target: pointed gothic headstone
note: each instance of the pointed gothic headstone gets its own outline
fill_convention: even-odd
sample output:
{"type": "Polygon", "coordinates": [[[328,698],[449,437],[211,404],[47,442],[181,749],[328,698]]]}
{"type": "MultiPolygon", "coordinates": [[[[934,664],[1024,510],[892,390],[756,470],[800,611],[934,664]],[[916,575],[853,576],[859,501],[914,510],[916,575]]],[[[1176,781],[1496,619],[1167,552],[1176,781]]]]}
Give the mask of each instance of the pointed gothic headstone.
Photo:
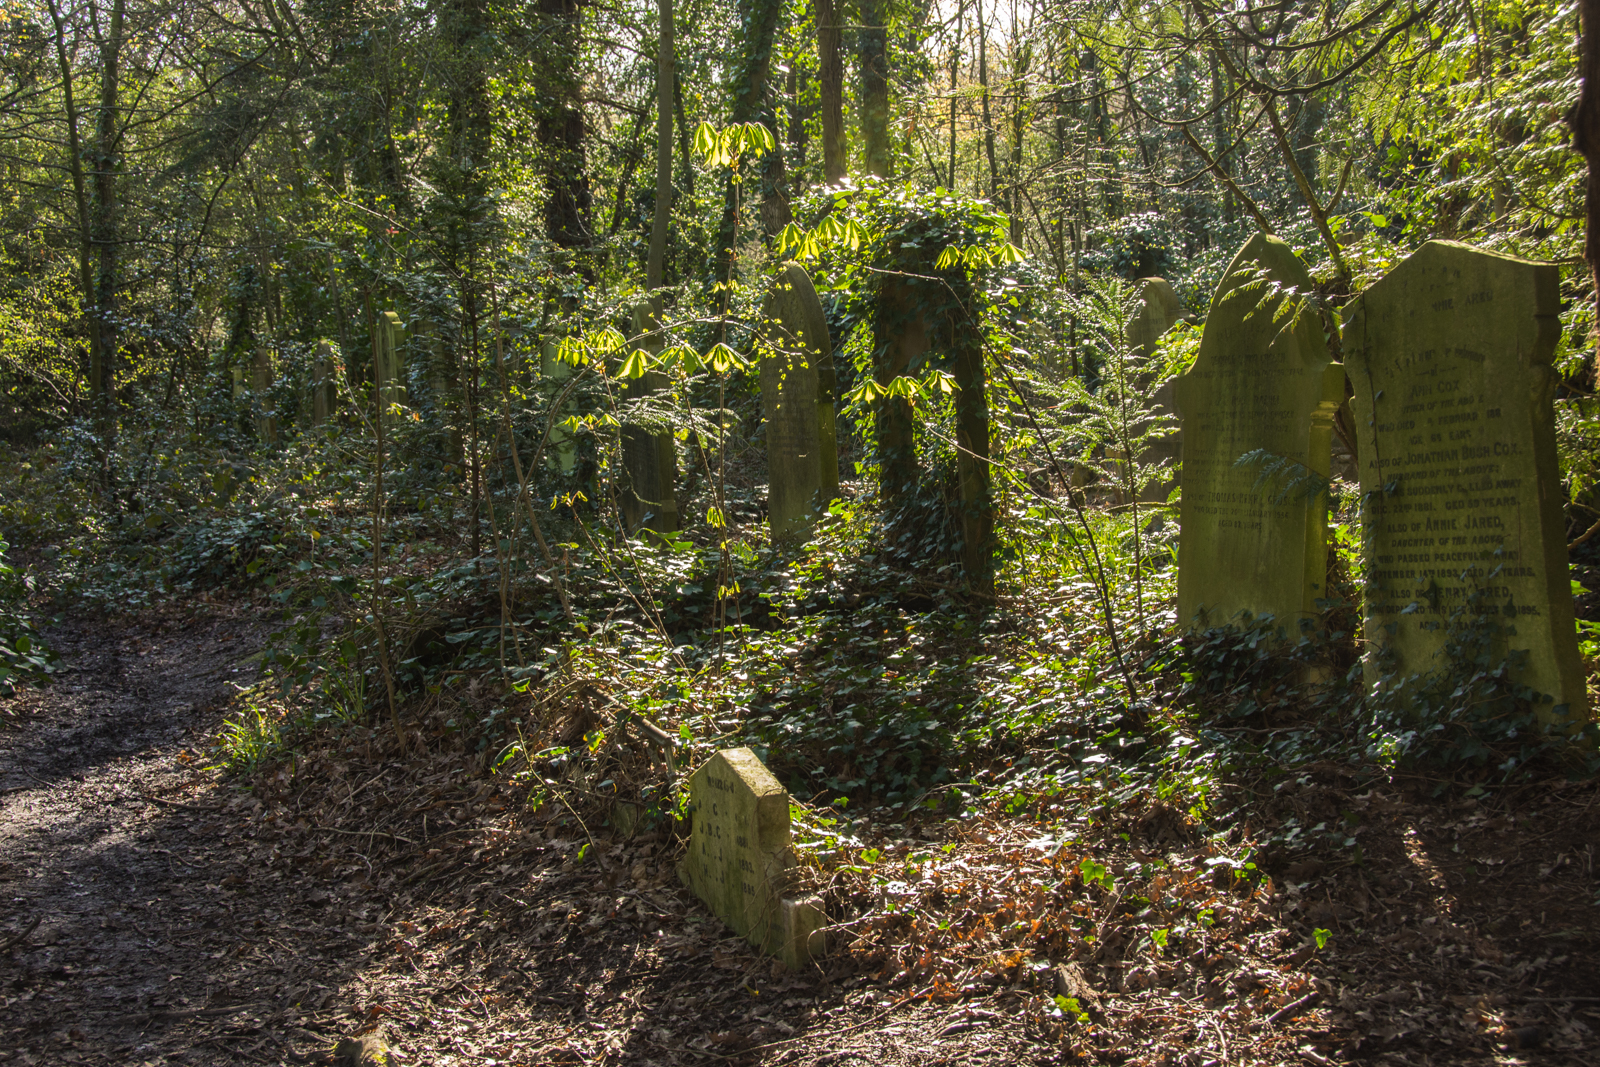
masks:
{"type": "Polygon", "coordinates": [[[1179,622],[1186,627],[1228,626],[1242,614],[1270,615],[1293,634],[1297,620],[1311,613],[1325,592],[1327,563],[1326,496],[1270,479],[1261,486],[1262,468],[1238,466],[1241,457],[1257,450],[1325,479],[1329,471],[1332,416],[1343,396],[1343,368],[1332,362],[1315,313],[1278,317],[1290,295],[1278,287],[1308,290],[1310,277],[1288,245],[1273,236],[1256,235],[1235,256],[1213,299],[1196,362],[1176,383],[1174,394],[1182,421],[1182,481],[1178,600],[1179,622]]]}
{"type": "Polygon", "coordinates": [[[1588,706],[1575,633],[1552,405],[1558,378],[1550,365],[1560,329],[1559,269],[1446,241],[1430,241],[1363,294],[1343,333],[1352,383],[1366,529],[1365,631],[1369,683],[1392,671],[1397,679],[1452,670],[1444,652],[1457,626],[1490,627],[1495,649],[1526,651],[1526,665],[1516,680],[1554,699],[1547,716],[1576,723],[1588,720],[1588,706]]]}

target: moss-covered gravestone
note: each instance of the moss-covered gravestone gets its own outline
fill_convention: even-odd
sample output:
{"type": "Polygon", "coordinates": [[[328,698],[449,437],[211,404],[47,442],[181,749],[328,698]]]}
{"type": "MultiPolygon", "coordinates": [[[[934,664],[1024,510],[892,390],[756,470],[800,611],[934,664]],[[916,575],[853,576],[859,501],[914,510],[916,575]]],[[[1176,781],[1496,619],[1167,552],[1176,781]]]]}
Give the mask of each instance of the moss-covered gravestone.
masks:
{"type": "Polygon", "coordinates": [[[403,351],[406,338],[406,330],[398,314],[392,311],[384,311],[379,317],[377,323],[377,366],[379,394],[383,419],[386,426],[393,426],[400,417],[396,409],[407,404],[407,391],[404,373],[403,351]]]}
{"type": "Polygon", "coordinates": [[[817,897],[787,897],[789,875],[796,862],[790,842],[790,797],[765,766],[748,747],[719,751],[688,779],[693,822],[688,854],[678,867],[681,879],[724,923],[758,948],[781,958],[792,967],[801,965],[822,949],[824,919],[817,897]]]}
{"type": "Polygon", "coordinates": [[[1190,628],[1232,624],[1244,613],[1271,616],[1292,633],[1297,620],[1314,611],[1325,590],[1327,563],[1326,496],[1309,490],[1313,475],[1325,478],[1329,472],[1332,418],[1343,395],[1343,367],[1331,362],[1318,317],[1310,311],[1279,317],[1292,289],[1304,292],[1311,286],[1307,272],[1287,244],[1272,236],[1256,235],[1237,254],[1214,295],[1195,365],[1176,382],[1175,397],[1182,422],[1182,485],[1178,599],[1179,621],[1190,628]],[[1241,456],[1261,451],[1281,472],[1263,482],[1264,465],[1239,466],[1241,456]]]}
{"type": "Polygon", "coordinates": [[[336,399],[335,367],[337,358],[333,344],[326,339],[318,342],[312,370],[312,424],[317,427],[325,424],[334,410],[336,399]]]}
{"type": "MultiPolygon", "coordinates": [[[[671,432],[633,424],[623,430],[623,460],[625,483],[620,487],[619,498],[628,532],[632,534],[647,528],[663,534],[679,530],[679,515],[675,495],[676,455],[671,432]]],[[[636,346],[658,356],[665,346],[659,327],[660,302],[658,297],[639,301],[633,308],[631,327],[636,346]]],[[[638,398],[661,392],[668,386],[668,377],[660,371],[650,370],[628,384],[628,398],[638,398]]]]}
{"type": "Polygon", "coordinates": [[[1362,295],[1343,333],[1351,381],[1364,501],[1367,583],[1365,608],[1368,682],[1452,670],[1442,653],[1470,627],[1484,627],[1493,648],[1526,651],[1526,665],[1516,680],[1553,699],[1550,718],[1586,721],[1588,709],[1574,626],[1551,404],[1558,378],[1549,364],[1560,332],[1558,267],[1512,258],[1445,241],[1431,241],[1362,295]]]}
{"type": "MultiPolygon", "coordinates": [[[[1185,316],[1182,303],[1170,283],[1159,277],[1141,278],[1136,284],[1136,299],[1133,313],[1125,328],[1125,340],[1142,363],[1154,356],[1162,337],[1185,316]]],[[[1176,464],[1180,453],[1180,434],[1175,431],[1151,444],[1141,454],[1140,465],[1149,468],[1161,463],[1176,464]]],[[[1174,415],[1174,383],[1167,382],[1156,389],[1149,399],[1151,413],[1171,419],[1174,415]]],[[[1140,500],[1147,502],[1165,502],[1170,494],[1173,479],[1169,476],[1153,482],[1141,491],[1140,500]]]]}
{"type": "MultiPolygon", "coordinates": [[[[549,433],[546,451],[547,462],[563,475],[571,475],[577,467],[577,443],[561,423],[572,414],[572,404],[563,404],[549,433]]],[[[574,372],[574,368],[559,358],[560,346],[556,340],[546,340],[541,346],[541,379],[552,402],[560,396],[574,372]]]]}
{"type": "Polygon", "coordinates": [[[824,311],[809,276],[800,265],[787,263],[767,294],[764,310],[765,326],[760,375],[769,467],[769,519],[773,543],[801,541],[809,534],[819,509],[836,497],[838,485],[834,419],[832,346],[824,311]],[[824,378],[828,395],[824,397],[824,378]]]}

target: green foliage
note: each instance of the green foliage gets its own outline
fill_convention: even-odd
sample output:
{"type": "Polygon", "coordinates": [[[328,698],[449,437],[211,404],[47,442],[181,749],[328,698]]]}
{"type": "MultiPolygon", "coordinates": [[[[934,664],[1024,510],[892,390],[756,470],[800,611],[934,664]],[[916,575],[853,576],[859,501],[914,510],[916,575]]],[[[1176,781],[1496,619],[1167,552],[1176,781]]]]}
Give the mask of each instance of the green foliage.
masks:
{"type": "Polygon", "coordinates": [[[7,543],[0,538],[0,693],[7,695],[14,693],[17,684],[23,682],[41,683],[47,680],[58,657],[54,650],[43,640],[29,615],[29,599],[33,589],[33,581],[6,560],[7,543]]]}

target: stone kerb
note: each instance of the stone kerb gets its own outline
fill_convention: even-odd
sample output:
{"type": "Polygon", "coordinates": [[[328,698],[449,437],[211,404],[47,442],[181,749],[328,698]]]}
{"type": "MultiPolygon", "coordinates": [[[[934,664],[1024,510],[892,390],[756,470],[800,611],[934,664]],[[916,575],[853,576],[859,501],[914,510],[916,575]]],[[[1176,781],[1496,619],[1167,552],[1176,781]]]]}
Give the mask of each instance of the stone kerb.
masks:
{"type": "Polygon", "coordinates": [[[1270,615],[1291,632],[1325,594],[1327,544],[1326,495],[1283,484],[1258,486],[1261,470],[1236,464],[1243,455],[1260,449],[1324,478],[1329,473],[1332,418],[1344,393],[1343,367],[1332,362],[1316,315],[1278,318],[1289,295],[1275,287],[1310,288],[1308,273],[1286,243],[1272,236],[1256,235],[1236,255],[1214,296],[1194,366],[1178,379],[1174,393],[1183,428],[1178,605],[1180,623],[1189,627],[1229,625],[1242,615],[1270,615]]]}
{"type": "Polygon", "coordinates": [[[789,795],[751,749],[739,748],[719,751],[690,777],[688,782],[692,812],[692,830],[687,857],[678,866],[680,878],[725,924],[760,950],[777,956],[791,967],[798,967],[823,950],[823,914],[817,897],[786,897],[789,875],[796,862],[790,841],[789,795]]]}
{"type": "Polygon", "coordinates": [[[823,308],[808,274],[797,264],[786,264],[767,293],[763,311],[764,348],[760,364],[760,382],[766,431],[769,477],[768,509],[772,540],[775,544],[802,541],[809,535],[820,508],[837,495],[837,463],[832,396],[823,399],[823,362],[832,378],[832,345],[823,308]]]}
{"type": "Polygon", "coordinates": [[[1397,680],[1451,669],[1442,656],[1454,625],[1489,625],[1499,650],[1526,650],[1526,667],[1517,680],[1555,700],[1546,717],[1581,723],[1589,714],[1573,619],[1552,406],[1557,377],[1550,364],[1559,334],[1558,268],[1443,241],[1430,241],[1365,292],[1348,318],[1343,340],[1351,379],[1365,513],[1367,676],[1370,685],[1392,668],[1397,680]]]}

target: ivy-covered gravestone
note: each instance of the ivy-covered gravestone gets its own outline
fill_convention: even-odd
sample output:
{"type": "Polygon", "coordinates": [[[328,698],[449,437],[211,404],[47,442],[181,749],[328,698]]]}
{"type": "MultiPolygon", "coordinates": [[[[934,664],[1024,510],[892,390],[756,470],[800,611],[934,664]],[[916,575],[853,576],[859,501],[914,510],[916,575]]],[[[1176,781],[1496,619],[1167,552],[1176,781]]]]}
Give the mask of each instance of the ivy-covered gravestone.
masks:
{"type": "Polygon", "coordinates": [[[1550,365],[1560,329],[1559,268],[1443,241],[1430,241],[1362,295],[1344,329],[1344,346],[1352,383],[1365,518],[1367,675],[1369,682],[1479,670],[1481,665],[1450,663],[1451,649],[1489,647],[1522,664],[1514,679],[1549,699],[1547,717],[1578,723],[1589,719],[1584,678],[1575,633],[1552,405],[1558,377],[1550,365]]]}
{"type": "Polygon", "coordinates": [[[957,494],[953,504],[961,541],[961,569],[976,593],[993,593],[994,512],[990,466],[990,428],[982,334],[974,315],[978,297],[960,267],[916,276],[889,276],[879,291],[874,378],[880,392],[874,413],[882,495],[891,512],[903,509],[912,499],[921,477],[912,410],[909,399],[894,392],[896,379],[920,376],[936,358],[954,380],[954,442],[957,494]]]}
{"type": "Polygon", "coordinates": [[[822,951],[824,918],[818,897],[789,897],[789,882],[796,860],[791,844],[789,795],[749,747],[719,751],[691,776],[688,783],[693,824],[688,853],[678,868],[681,879],[727,926],[762,951],[778,956],[791,966],[799,966],[822,951]]]}
{"type": "Polygon", "coordinates": [[[1329,473],[1333,416],[1344,393],[1343,367],[1331,362],[1318,316],[1297,299],[1310,289],[1310,277],[1287,243],[1258,233],[1237,254],[1215,293],[1194,366],[1176,381],[1175,397],[1182,422],[1182,482],[1178,596],[1179,623],[1196,628],[1234,624],[1244,616],[1270,616],[1292,633],[1298,620],[1312,613],[1325,592],[1327,566],[1326,495],[1318,485],[1329,473]],[[1240,464],[1241,458],[1253,454],[1260,462],[1240,464]]]}
{"type": "Polygon", "coordinates": [[[764,310],[764,344],[759,368],[769,467],[768,517],[774,543],[801,541],[809,534],[818,511],[837,495],[837,464],[832,397],[823,398],[823,378],[833,379],[831,341],[822,306],[808,274],[798,264],[786,264],[767,294],[764,310]]]}

